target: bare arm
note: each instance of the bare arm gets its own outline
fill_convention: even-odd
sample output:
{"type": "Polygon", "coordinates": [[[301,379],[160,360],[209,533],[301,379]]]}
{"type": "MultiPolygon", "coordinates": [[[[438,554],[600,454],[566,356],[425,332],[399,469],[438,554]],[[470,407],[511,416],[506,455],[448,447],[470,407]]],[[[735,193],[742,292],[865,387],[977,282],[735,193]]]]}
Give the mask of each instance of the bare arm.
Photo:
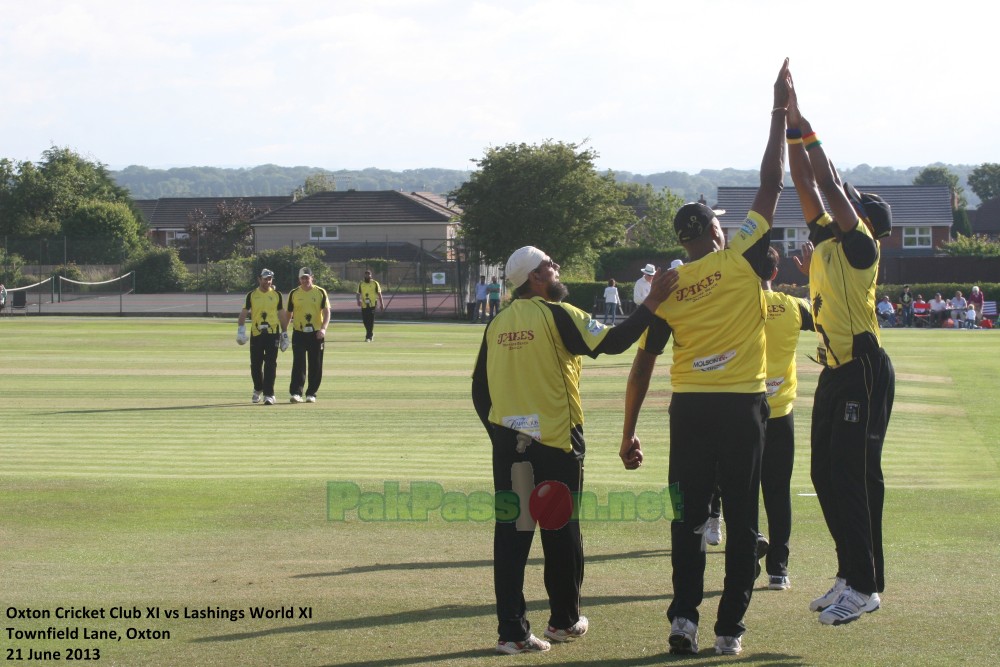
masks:
{"type": "Polygon", "coordinates": [[[774,102],[768,139],[761,165],[760,176],[760,185],[751,208],[758,213],[767,221],[768,225],[772,223],[779,196],[783,186],[785,147],[784,134],[790,87],[789,61],[786,57],[774,85],[774,102]]]}
{"type": "Polygon", "coordinates": [[[657,356],[640,348],[636,353],[627,383],[625,399],[625,414],[622,439],[619,454],[626,469],[633,470],[642,465],[643,457],[639,440],[635,433],[638,417],[647,392],[657,356]]]}
{"type": "MultiPolygon", "coordinates": [[[[802,211],[806,222],[812,223],[825,212],[808,153],[801,139],[797,141],[791,139],[789,145],[789,163],[792,179],[798,195],[802,211]]],[[[802,128],[802,118],[798,107],[797,96],[793,87],[790,94],[790,100],[788,116],[788,129],[798,131],[799,135],[806,133],[802,128]]]]}
{"type": "MultiPolygon", "coordinates": [[[[245,307],[241,309],[240,314],[238,318],[238,326],[244,326],[249,311],[245,307]]],[[[280,313],[279,316],[280,319],[280,313]]]]}
{"type": "MultiPolygon", "coordinates": [[[[809,148],[809,158],[819,189],[825,197],[831,208],[832,215],[841,231],[846,233],[854,230],[858,224],[859,218],[853,206],[843,190],[838,174],[826,154],[821,142],[815,141],[813,147],[809,148]]],[[[804,136],[808,137],[813,132],[811,124],[803,117],[800,125],[804,136]]],[[[811,145],[807,138],[806,145],[811,145]]]]}

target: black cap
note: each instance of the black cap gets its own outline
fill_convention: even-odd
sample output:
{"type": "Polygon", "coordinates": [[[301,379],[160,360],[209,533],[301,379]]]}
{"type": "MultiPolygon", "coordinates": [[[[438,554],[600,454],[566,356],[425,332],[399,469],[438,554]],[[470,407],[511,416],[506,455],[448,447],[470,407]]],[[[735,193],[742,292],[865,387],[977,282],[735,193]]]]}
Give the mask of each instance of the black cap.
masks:
{"type": "Polygon", "coordinates": [[[674,219],[674,227],[679,239],[683,243],[692,241],[700,237],[711,225],[712,220],[724,211],[717,211],[700,202],[686,204],[679,209],[674,219]]]}
{"type": "Polygon", "coordinates": [[[873,235],[877,240],[890,235],[892,225],[891,206],[877,194],[859,192],[855,187],[845,182],[844,187],[845,192],[859,214],[865,218],[871,225],[873,235]]]}

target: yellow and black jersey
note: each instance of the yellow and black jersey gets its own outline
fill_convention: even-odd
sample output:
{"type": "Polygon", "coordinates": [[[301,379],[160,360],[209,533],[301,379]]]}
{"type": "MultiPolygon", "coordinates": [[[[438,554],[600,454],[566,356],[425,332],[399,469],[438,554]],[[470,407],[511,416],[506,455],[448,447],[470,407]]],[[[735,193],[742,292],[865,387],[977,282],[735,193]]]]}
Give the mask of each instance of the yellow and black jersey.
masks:
{"type": "Polygon", "coordinates": [[[784,293],[767,290],[764,295],[767,306],[767,318],[765,322],[766,352],[766,394],[770,409],[770,419],[784,417],[792,411],[794,400],[797,394],[797,381],[796,352],[800,330],[813,330],[813,322],[808,301],[784,293]]]}
{"type": "Polygon", "coordinates": [[[305,290],[299,287],[294,288],[289,294],[287,309],[292,318],[292,330],[302,332],[318,331],[323,325],[323,317],[322,310],[330,308],[326,290],[315,285],[309,290],[305,290]]]}
{"type": "Polygon", "coordinates": [[[244,308],[251,314],[251,336],[257,336],[263,333],[278,334],[281,330],[280,322],[278,313],[283,309],[283,299],[281,293],[277,290],[272,288],[263,293],[260,289],[255,289],[247,293],[244,308]]]}
{"type": "MultiPolygon", "coordinates": [[[[816,245],[810,262],[809,275],[812,312],[819,341],[818,360],[826,366],[837,367],[881,347],[875,307],[876,280],[879,262],[879,246],[866,225],[859,222],[854,230],[842,235],[841,240],[829,235],[816,245]]],[[[821,230],[836,222],[825,212],[811,227],[821,230]]]]}
{"type": "Polygon", "coordinates": [[[680,278],[677,289],[658,309],[653,324],[640,342],[642,348],[657,355],[662,352],[671,334],[674,338],[671,383],[674,392],[713,392],[756,393],[765,391],[765,346],[764,325],[767,310],[760,281],[770,235],[768,221],[752,210],[728,247],[676,268],[680,278]]]}
{"type": "Polygon", "coordinates": [[[369,282],[363,280],[359,283],[358,292],[361,302],[363,308],[373,308],[377,306],[378,302],[378,297],[381,293],[380,284],[374,279],[369,282]]]}

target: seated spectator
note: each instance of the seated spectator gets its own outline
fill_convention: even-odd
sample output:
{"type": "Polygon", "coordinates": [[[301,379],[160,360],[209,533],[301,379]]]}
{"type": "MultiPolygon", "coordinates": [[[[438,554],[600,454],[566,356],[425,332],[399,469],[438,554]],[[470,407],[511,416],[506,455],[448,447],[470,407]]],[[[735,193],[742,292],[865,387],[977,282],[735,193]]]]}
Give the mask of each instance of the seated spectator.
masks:
{"type": "Polygon", "coordinates": [[[974,324],[978,326],[982,317],[982,312],[985,296],[978,286],[973,286],[970,295],[967,299],[968,305],[974,308],[976,314],[974,324]]]}
{"type": "Polygon", "coordinates": [[[925,326],[928,322],[930,311],[930,306],[919,293],[913,303],[913,315],[916,326],[925,326]]]}
{"type": "Polygon", "coordinates": [[[961,328],[961,323],[965,318],[965,313],[968,305],[966,300],[963,296],[961,291],[956,291],[955,296],[949,300],[949,307],[951,310],[951,317],[954,322],[954,328],[961,328]]]}
{"type": "Polygon", "coordinates": [[[891,302],[888,296],[884,296],[878,303],[876,309],[880,325],[887,327],[894,327],[896,322],[896,314],[895,307],[891,302]]]}
{"type": "Polygon", "coordinates": [[[943,299],[941,293],[936,293],[935,298],[929,303],[930,311],[931,325],[941,327],[947,318],[948,302],[943,299]]]}

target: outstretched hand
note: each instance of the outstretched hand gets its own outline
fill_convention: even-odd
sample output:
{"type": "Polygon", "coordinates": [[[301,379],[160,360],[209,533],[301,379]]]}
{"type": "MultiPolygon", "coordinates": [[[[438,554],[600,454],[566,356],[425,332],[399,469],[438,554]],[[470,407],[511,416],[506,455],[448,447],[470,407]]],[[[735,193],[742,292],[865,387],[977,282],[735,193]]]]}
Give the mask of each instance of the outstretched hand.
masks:
{"type": "Polygon", "coordinates": [[[811,242],[808,241],[802,244],[801,249],[802,258],[801,259],[797,256],[792,257],[799,271],[805,276],[808,277],[814,247],[811,242]]]}
{"type": "Polygon", "coordinates": [[[789,70],[789,58],[785,58],[774,85],[774,109],[787,108],[789,103],[789,95],[792,87],[791,78],[789,70]]]}
{"type": "Polygon", "coordinates": [[[676,288],[679,280],[679,275],[676,269],[671,269],[667,271],[658,270],[651,283],[650,292],[644,302],[654,312],[658,308],[659,304],[666,300],[676,288]]]}

